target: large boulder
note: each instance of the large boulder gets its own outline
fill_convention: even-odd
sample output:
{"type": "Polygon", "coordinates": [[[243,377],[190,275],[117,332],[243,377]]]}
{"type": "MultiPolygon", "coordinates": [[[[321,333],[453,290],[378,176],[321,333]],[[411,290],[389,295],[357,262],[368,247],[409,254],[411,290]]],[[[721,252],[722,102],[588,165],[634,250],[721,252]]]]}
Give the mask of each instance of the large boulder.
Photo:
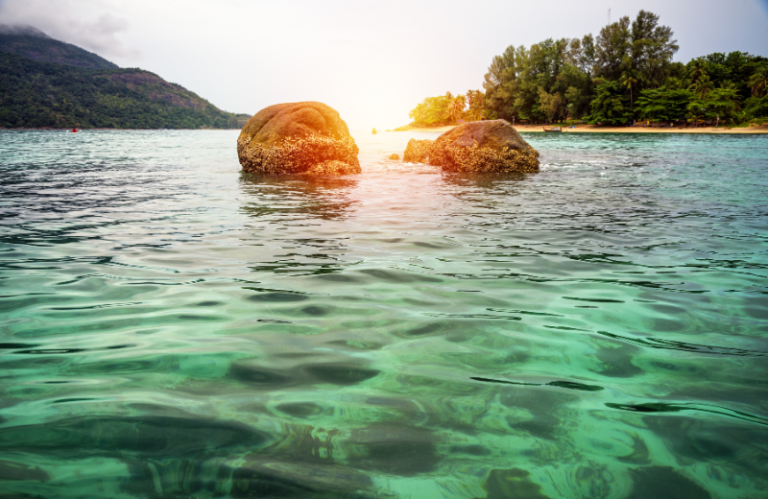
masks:
{"type": "Polygon", "coordinates": [[[428,159],[430,149],[434,141],[432,140],[422,140],[410,139],[403,156],[403,161],[413,163],[425,163],[428,159]]]}
{"type": "Polygon", "coordinates": [[[238,156],[244,172],[264,174],[327,174],[336,175],[362,172],[357,157],[359,150],[350,134],[346,123],[340,118],[339,113],[327,105],[317,102],[300,102],[272,105],[260,111],[246,122],[238,138],[237,145],[238,156]]]}
{"type": "Polygon", "coordinates": [[[462,124],[446,132],[436,139],[429,152],[429,163],[441,167],[444,171],[485,173],[490,172],[534,172],[539,170],[538,153],[520,135],[513,126],[504,120],[489,120],[462,124]]]}

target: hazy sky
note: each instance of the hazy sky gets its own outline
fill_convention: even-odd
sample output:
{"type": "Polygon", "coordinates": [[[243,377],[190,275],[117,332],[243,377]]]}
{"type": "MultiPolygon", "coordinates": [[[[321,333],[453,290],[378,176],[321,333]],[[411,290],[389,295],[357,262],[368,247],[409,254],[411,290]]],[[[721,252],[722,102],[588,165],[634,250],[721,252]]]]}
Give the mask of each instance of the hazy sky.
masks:
{"type": "Polygon", "coordinates": [[[141,67],[194,91],[226,111],[253,113],[273,103],[313,100],[324,102],[338,110],[352,129],[389,128],[408,123],[408,113],[423,97],[480,88],[490,60],[510,45],[530,45],[548,38],[580,37],[588,33],[596,34],[607,23],[609,8],[613,22],[626,14],[633,18],[641,8],[661,15],[661,23],[672,27],[681,47],[675,60],[686,62],[697,55],[737,50],[768,56],[768,0],[549,0],[545,1],[363,0],[0,0],[0,23],[33,25],[55,38],[81,46],[125,67],[141,67]]]}

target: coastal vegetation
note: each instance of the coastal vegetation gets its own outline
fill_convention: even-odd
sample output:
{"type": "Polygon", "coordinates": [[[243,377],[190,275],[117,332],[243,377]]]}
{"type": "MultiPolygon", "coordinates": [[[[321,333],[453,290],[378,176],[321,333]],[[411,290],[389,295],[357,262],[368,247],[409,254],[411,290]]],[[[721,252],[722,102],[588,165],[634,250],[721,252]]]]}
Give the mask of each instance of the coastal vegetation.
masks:
{"type": "Polygon", "coordinates": [[[72,45],[48,38],[43,34],[5,34],[0,31],[0,128],[111,128],[158,129],[240,128],[250,116],[225,112],[180,85],[168,82],[153,73],[136,68],[122,69],[103,58],[72,45]]]}
{"type": "Polygon", "coordinates": [[[671,28],[660,24],[658,15],[642,10],[633,21],[626,17],[604,27],[596,37],[590,34],[580,38],[547,39],[530,47],[510,46],[500,55],[494,57],[484,77],[483,90],[470,90],[464,95],[445,95],[426,98],[410,112],[411,126],[427,127],[454,124],[459,120],[505,119],[511,122],[552,123],[571,121],[610,125],[626,125],[636,123],[692,123],[713,122],[737,124],[768,116],[768,58],[740,52],[716,53],[696,58],[685,64],[672,60],[679,48],[671,28]]]}

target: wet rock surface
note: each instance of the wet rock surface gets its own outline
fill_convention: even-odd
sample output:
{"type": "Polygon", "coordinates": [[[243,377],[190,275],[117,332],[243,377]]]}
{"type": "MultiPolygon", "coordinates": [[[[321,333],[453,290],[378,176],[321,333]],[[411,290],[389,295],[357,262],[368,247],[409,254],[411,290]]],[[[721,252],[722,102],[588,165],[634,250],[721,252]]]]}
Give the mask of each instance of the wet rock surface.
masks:
{"type": "Polygon", "coordinates": [[[357,157],[359,151],[345,123],[333,108],[318,102],[299,102],[273,105],[261,110],[246,123],[241,132],[237,142],[238,156],[244,172],[264,174],[300,174],[337,175],[362,172],[357,157]]]}
{"type": "Polygon", "coordinates": [[[520,135],[514,127],[504,120],[490,120],[462,124],[442,134],[431,146],[429,152],[429,164],[441,167],[444,171],[485,173],[489,172],[510,173],[534,172],[539,170],[538,153],[520,135]]]}
{"type": "Polygon", "coordinates": [[[426,163],[428,159],[430,149],[434,141],[432,140],[424,140],[410,139],[406,147],[403,157],[403,162],[418,163],[426,163]]]}

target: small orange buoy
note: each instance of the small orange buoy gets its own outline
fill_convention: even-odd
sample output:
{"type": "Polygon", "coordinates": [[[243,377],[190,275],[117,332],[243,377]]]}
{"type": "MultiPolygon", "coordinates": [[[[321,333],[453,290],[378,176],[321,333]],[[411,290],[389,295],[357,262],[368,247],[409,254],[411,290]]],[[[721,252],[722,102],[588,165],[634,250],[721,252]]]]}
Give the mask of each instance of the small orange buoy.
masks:
{"type": "Polygon", "coordinates": [[[75,129],[74,127],[72,130],[72,133],[76,133],[77,131],[76,127],[75,129]]]}

